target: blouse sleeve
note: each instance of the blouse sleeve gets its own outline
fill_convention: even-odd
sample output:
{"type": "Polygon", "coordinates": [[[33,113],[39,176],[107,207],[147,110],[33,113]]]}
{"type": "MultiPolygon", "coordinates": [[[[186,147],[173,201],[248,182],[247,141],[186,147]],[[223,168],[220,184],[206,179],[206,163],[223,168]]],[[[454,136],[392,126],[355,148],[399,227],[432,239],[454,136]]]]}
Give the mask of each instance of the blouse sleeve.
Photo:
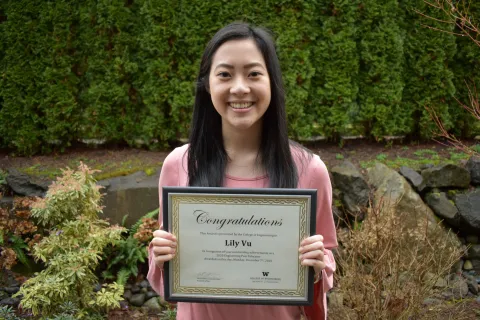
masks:
{"type": "MultiPolygon", "coordinates": [[[[158,220],[160,229],[163,229],[162,200],[162,187],[167,186],[179,186],[179,166],[181,163],[181,157],[179,157],[177,150],[175,150],[168,155],[163,164],[159,180],[159,213],[158,220]]],[[[147,279],[152,287],[160,296],[164,297],[163,274],[163,269],[158,268],[153,259],[152,245],[150,242],[148,249],[148,256],[149,270],[147,275],[147,279]]]]}
{"type": "Polygon", "coordinates": [[[308,176],[310,177],[310,189],[317,189],[316,233],[322,235],[324,239],[325,255],[325,260],[326,266],[322,273],[322,280],[318,283],[316,288],[319,292],[316,300],[313,305],[317,305],[319,309],[323,309],[324,315],[318,319],[326,318],[326,294],[333,286],[333,276],[336,266],[333,254],[331,250],[337,247],[337,243],[336,230],[332,210],[332,187],[327,168],[323,162],[317,155],[312,160],[308,176]]]}

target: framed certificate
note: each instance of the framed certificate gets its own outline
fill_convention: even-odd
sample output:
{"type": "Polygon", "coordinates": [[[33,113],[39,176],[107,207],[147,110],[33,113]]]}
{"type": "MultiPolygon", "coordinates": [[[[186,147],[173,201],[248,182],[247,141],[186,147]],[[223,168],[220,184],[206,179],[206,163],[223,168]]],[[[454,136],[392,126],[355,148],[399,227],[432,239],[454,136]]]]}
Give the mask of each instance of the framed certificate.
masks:
{"type": "Polygon", "coordinates": [[[165,300],[169,301],[223,303],[267,304],[290,305],[310,305],[313,299],[313,268],[300,265],[299,254],[300,241],[315,233],[316,201],[317,190],[303,189],[252,189],[173,187],[163,187],[163,225],[177,237],[178,244],[176,257],[164,265],[165,300]]]}

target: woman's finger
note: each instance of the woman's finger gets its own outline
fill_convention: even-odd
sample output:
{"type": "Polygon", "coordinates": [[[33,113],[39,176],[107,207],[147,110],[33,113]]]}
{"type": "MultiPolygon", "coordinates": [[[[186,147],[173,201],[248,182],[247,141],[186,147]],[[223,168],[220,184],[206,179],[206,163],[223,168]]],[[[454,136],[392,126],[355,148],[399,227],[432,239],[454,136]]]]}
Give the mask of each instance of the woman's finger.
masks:
{"type": "Polygon", "coordinates": [[[153,238],[151,242],[153,246],[169,247],[174,248],[177,246],[177,242],[175,241],[163,238],[153,238]]]}
{"type": "Polygon", "coordinates": [[[175,256],[175,254],[168,254],[164,255],[154,256],[154,260],[156,264],[159,268],[163,268],[163,264],[168,261],[172,260],[175,256]]]}
{"type": "Polygon", "coordinates": [[[313,251],[312,251],[302,254],[299,256],[300,260],[311,259],[313,259],[323,261],[324,259],[324,254],[323,250],[315,250],[313,251]]]}
{"type": "Polygon", "coordinates": [[[161,238],[168,239],[172,241],[176,241],[177,240],[175,236],[172,234],[164,230],[162,230],[158,229],[160,230],[155,230],[153,233],[153,237],[156,238],[161,238]]]}
{"type": "Polygon", "coordinates": [[[323,242],[319,241],[309,244],[303,245],[299,248],[299,252],[302,253],[311,252],[309,251],[319,250],[323,251],[324,250],[324,246],[323,242]]]}
{"type": "Polygon", "coordinates": [[[303,240],[300,244],[300,246],[305,246],[313,243],[318,241],[323,242],[324,239],[323,236],[318,234],[319,235],[314,235],[307,238],[303,240]]]}
{"type": "Polygon", "coordinates": [[[175,254],[176,252],[177,251],[173,248],[169,247],[153,247],[152,250],[154,254],[154,256],[166,255],[171,254],[175,254]]]}
{"type": "Polygon", "coordinates": [[[324,268],[325,270],[326,264],[322,261],[321,261],[314,259],[304,259],[301,263],[301,265],[305,266],[309,266],[314,268],[316,274],[320,273],[324,268]]]}

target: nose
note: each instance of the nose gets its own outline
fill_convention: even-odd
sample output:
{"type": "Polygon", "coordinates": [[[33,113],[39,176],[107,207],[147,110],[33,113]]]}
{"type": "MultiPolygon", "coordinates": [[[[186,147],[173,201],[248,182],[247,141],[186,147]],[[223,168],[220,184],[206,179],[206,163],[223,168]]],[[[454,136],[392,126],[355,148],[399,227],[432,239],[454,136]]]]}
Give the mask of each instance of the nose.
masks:
{"type": "Polygon", "coordinates": [[[237,77],[232,84],[232,86],[230,89],[230,93],[233,94],[241,95],[242,94],[246,94],[250,92],[250,88],[246,80],[241,77],[237,77]]]}

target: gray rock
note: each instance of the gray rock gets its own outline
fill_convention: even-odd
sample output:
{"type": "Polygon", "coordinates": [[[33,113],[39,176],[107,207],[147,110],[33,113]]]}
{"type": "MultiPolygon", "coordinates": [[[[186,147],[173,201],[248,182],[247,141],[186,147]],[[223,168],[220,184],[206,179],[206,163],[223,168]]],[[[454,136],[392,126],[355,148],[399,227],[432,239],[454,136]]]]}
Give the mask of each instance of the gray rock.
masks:
{"type": "Polygon", "coordinates": [[[26,174],[22,173],[15,169],[9,169],[8,174],[6,179],[9,186],[16,194],[26,196],[34,196],[43,197],[47,191],[48,187],[51,183],[51,181],[42,180],[38,178],[32,177],[26,174]]]}
{"type": "Polygon", "coordinates": [[[461,225],[462,231],[469,232],[476,234],[480,234],[480,190],[476,190],[468,193],[455,195],[455,204],[458,210],[461,221],[461,225]]]}
{"type": "Polygon", "coordinates": [[[438,192],[433,192],[426,195],[425,199],[427,203],[434,212],[438,216],[443,219],[450,225],[458,228],[460,224],[460,219],[457,208],[453,202],[453,201],[449,200],[444,192],[436,193],[438,192]]]}
{"type": "Polygon", "coordinates": [[[435,281],[434,288],[445,288],[449,285],[448,284],[447,280],[443,278],[439,278],[436,282],[435,281]]]}
{"type": "Polygon", "coordinates": [[[99,283],[97,283],[94,287],[94,292],[98,292],[102,289],[102,285],[99,283]]]}
{"type": "Polygon", "coordinates": [[[369,188],[364,178],[352,163],[348,161],[343,161],[340,165],[336,166],[330,170],[332,174],[334,185],[342,192],[342,201],[347,211],[355,214],[362,211],[362,208],[367,206],[369,198],[369,188]]]}
{"type": "Polygon", "coordinates": [[[474,271],[478,274],[480,274],[480,259],[474,259],[476,260],[471,260],[473,268],[474,271]]]}
{"type": "Polygon", "coordinates": [[[465,297],[466,297],[469,292],[469,290],[467,282],[464,278],[460,276],[454,275],[449,284],[449,289],[444,292],[446,293],[450,293],[452,299],[461,299],[465,297]]]}
{"type": "Polygon", "coordinates": [[[412,169],[408,167],[404,166],[402,166],[399,171],[399,172],[402,176],[406,178],[406,179],[418,192],[422,192],[424,190],[423,179],[423,178],[419,173],[412,169]]]}
{"type": "Polygon", "coordinates": [[[142,293],[147,293],[148,292],[148,288],[141,288],[140,291],[142,293]]]}
{"type": "Polygon", "coordinates": [[[391,208],[397,212],[409,213],[406,223],[407,227],[416,228],[418,224],[418,219],[426,219],[432,224],[436,224],[435,216],[431,209],[427,206],[406,180],[396,171],[381,163],[377,162],[374,167],[368,169],[367,175],[369,183],[375,187],[374,199],[376,203],[382,202],[385,209],[391,208]]]}
{"type": "Polygon", "coordinates": [[[466,169],[470,172],[471,178],[471,184],[474,185],[480,185],[480,157],[478,157],[472,156],[468,161],[466,165],[466,169]]]}
{"type": "Polygon", "coordinates": [[[154,291],[148,291],[146,294],[146,298],[147,300],[153,297],[158,297],[158,294],[154,291]]]}
{"type": "Polygon", "coordinates": [[[143,293],[138,293],[140,294],[135,294],[131,297],[129,301],[133,306],[140,307],[144,304],[145,300],[145,294],[143,293]]]}
{"type": "Polygon", "coordinates": [[[139,293],[141,288],[140,287],[138,284],[134,284],[131,289],[132,293],[134,294],[139,293]]]}
{"type": "Polygon", "coordinates": [[[423,170],[431,168],[435,167],[434,166],[434,164],[428,163],[429,164],[424,164],[420,166],[420,170],[423,170]]]}
{"type": "Polygon", "coordinates": [[[478,295],[479,291],[477,282],[475,278],[476,277],[470,276],[465,276],[469,291],[473,294],[476,295],[478,295]]]}
{"type": "Polygon", "coordinates": [[[108,187],[102,190],[104,197],[102,203],[104,207],[103,211],[104,217],[108,218],[113,223],[121,224],[124,216],[128,215],[124,225],[129,228],[145,214],[152,211],[158,207],[158,182],[160,171],[159,169],[154,175],[148,176],[142,171],[127,176],[111,178],[111,179],[99,181],[97,184],[108,187]]]}
{"type": "Polygon", "coordinates": [[[422,175],[424,182],[425,187],[432,188],[448,187],[459,188],[467,188],[470,184],[470,175],[469,171],[461,167],[451,164],[445,164],[426,169],[422,171],[422,175]]]}
{"type": "Polygon", "coordinates": [[[4,288],[4,291],[11,295],[12,295],[18,292],[19,291],[19,287],[14,286],[12,287],[8,287],[4,288]]]}
{"type": "Polygon", "coordinates": [[[467,235],[465,238],[466,242],[472,244],[478,244],[480,243],[479,240],[479,236],[477,235],[467,235]]]}
{"type": "Polygon", "coordinates": [[[132,296],[132,292],[130,290],[126,290],[123,295],[124,299],[128,301],[130,300],[132,296]]]}
{"type": "Polygon", "coordinates": [[[150,285],[148,281],[146,280],[142,280],[144,281],[141,281],[139,285],[140,285],[141,288],[146,288],[150,287],[150,285]]]}
{"type": "Polygon", "coordinates": [[[152,297],[143,304],[143,306],[147,308],[151,311],[157,312],[157,313],[162,311],[162,308],[157,297],[152,297]]]}
{"type": "Polygon", "coordinates": [[[0,301],[0,306],[12,306],[13,308],[17,308],[20,302],[20,299],[16,298],[8,297],[10,298],[6,298],[0,301]]]}
{"type": "Polygon", "coordinates": [[[472,259],[480,259],[480,245],[478,244],[476,245],[471,245],[468,250],[467,254],[467,258],[472,259]]]}

